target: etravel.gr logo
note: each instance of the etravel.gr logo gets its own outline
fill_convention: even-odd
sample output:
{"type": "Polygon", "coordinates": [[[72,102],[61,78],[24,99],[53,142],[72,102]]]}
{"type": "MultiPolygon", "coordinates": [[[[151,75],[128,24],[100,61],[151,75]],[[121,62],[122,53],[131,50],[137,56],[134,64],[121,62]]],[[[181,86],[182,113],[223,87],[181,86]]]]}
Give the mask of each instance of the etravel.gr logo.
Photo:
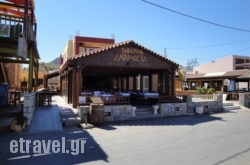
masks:
{"type": "Polygon", "coordinates": [[[73,155],[77,155],[81,153],[84,153],[84,146],[86,142],[84,139],[70,140],[70,149],[66,149],[66,142],[65,137],[62,137],[61,140],[25,140],[22,138],[21,138],[18,140],[11,140],[10,143],[10,152],[13,153],[19,153],[17,152],[24,153],[29,153],[38,154],[57,153],[68,153],[73,155]]]}

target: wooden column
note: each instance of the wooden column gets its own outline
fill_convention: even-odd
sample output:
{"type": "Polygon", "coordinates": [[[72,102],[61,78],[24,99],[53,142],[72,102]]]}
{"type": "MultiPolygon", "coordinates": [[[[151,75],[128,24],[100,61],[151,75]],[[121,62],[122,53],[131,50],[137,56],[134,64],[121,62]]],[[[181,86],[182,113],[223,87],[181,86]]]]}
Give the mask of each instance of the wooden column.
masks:
{"type": "Polygon", "coordinates": [[[32,91],[33,83],[33,70],[34,64],[33,53],[32,49],[29,48],[28,52],[29,54],[29,67],[28,82],[28,91],[32,91]]]}
{"type": "Polygon", "coordinates": [[[129,76],[126,76],[126,89],[128,92],[129,88],[129,76]]]}
{"type": "Polygon", "coordinates": [[[172,73],[171,78],[172,76],[172,88],[171,95],[175,95],[175,69],[172,73]]]}
{"type": "Polygon", "coordinates": [[[138,90],[136,88],[136,75],[133,75],[133,91],[134,91],[138,90]]]}
{"type": "Polygon", "coordinates": [[[149,91],[152,92],[152,74],[147,75],[149,76],[149,91]]]}
{"type": "Polygon", "coordinates": [[[77,69],[77,65],[76,67],[74,67],[73,71],[72,80],[73,84],[72,82],[72,105],[75,109],[78,105],[79,101],[78,99],[80,95],[81,89],[81,82],[80,84],[81,73],[80,69],[77,69]]]}
{"type": "MultiPolygon", "coordinates": [[[[36,60],[35,65],[35,83],[34,83],[36,91],[38,88],[38,76],[39,68],[39,64],[38,60],[36,60]]],[[[47,81],[46,83],[46,88],[47,86],[47,81]]]]}

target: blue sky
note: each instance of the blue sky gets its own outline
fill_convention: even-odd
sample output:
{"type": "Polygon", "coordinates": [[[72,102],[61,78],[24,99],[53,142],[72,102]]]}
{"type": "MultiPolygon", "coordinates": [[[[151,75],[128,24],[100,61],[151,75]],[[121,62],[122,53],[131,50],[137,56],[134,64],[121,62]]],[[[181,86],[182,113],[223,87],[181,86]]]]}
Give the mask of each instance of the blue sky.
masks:
{"type": "MultiPolygon", "coordinates": [[[[186,65],[187,61],[197,58],[199,64],[206,63],[231,54],[250,56],[250,32],[246,32],[224,28],[188,18],[158,7],[151,5],[140,0],[76,0],[64,1],[54,0],[50,1],[46,0],[35,0],[36,6],[35,13],[38,26],[37,37],[38,48],[42,62],[48,62],[59,56],[63,50],[67,40],[78,34],[82,36],[106,38],[110,38],[115,37],[115,43],[128,40],[132,40],[153,51],[162,55],[166,53],[168,58],[182,65],[186,65]]],[[[250,4],[250,0],[167,0],[149,0],[149,1],[168,8],[199,18],[212,22],[236,28],[250,30],[250,12],[249,8],[250,4]]]]}

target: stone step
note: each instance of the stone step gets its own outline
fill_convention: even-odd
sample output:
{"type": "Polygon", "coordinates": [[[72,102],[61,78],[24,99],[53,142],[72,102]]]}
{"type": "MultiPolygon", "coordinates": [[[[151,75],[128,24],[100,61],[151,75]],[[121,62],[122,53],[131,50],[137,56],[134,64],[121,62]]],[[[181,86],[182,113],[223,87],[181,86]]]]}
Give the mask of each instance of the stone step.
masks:
{"type": "Polygon", "coordinates": [[[160,118],[161,117],[158,113],[158,115],[151,114],[149,115],[141,115],[135,116],[135,118],[133,119],[138,120],[143,119],[147,119],[160,118]]]}
{"type": "Polygon", "coordinates": [[[232,102],[225,102],[224,104],[223,102],[223,107],[229,106],[233,106],[235,104],[232,102]]]}
{"type": "Polygon", "coordinates": [[[238,110],[242,108],[239,106],[224,106],[223,109],[225,111],[234,110],[238,110]]]}
{"type": "Polygon", "coordinates": [[[153,111],[135,111],[135,115],[138,116],[149,115],[153,115],[153,111]]]}
{"type": "Polygon", "coordinates": [[[70,109],[61,109],[60,112],[60,117],[63,118],[68,118],[77,117],[77,114],[75,113],[70,109]]]}
{"type": "Polygon", "coordinates": [[[81,124],[81,119],[78,117],[72,117],[68,118],[61,118],[61,121],[64,126],[69,127],[73,126],[77,126],[81,124]]]}
{"type": "Polygon", "coordinates": [[[135,114],[138,115],[149,115],[153,114],[153,110],[152,106],[138,106],[137,108],[136,106],[135,114]]]}

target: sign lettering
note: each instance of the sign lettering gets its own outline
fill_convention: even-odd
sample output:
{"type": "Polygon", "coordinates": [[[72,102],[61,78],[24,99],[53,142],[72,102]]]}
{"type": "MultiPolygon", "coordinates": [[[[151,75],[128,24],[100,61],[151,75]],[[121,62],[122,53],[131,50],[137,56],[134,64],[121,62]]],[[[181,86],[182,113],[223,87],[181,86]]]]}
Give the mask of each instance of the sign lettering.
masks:
{"type": "Polygon", "coordinates": [[[128,62],[130,61],[134,62],[143,63],[147,62],[147,58],[144,54],[142,50],[134,48],[122,48],[120,54],[115,55],[114,60],[116,62],[128,62]]]}

